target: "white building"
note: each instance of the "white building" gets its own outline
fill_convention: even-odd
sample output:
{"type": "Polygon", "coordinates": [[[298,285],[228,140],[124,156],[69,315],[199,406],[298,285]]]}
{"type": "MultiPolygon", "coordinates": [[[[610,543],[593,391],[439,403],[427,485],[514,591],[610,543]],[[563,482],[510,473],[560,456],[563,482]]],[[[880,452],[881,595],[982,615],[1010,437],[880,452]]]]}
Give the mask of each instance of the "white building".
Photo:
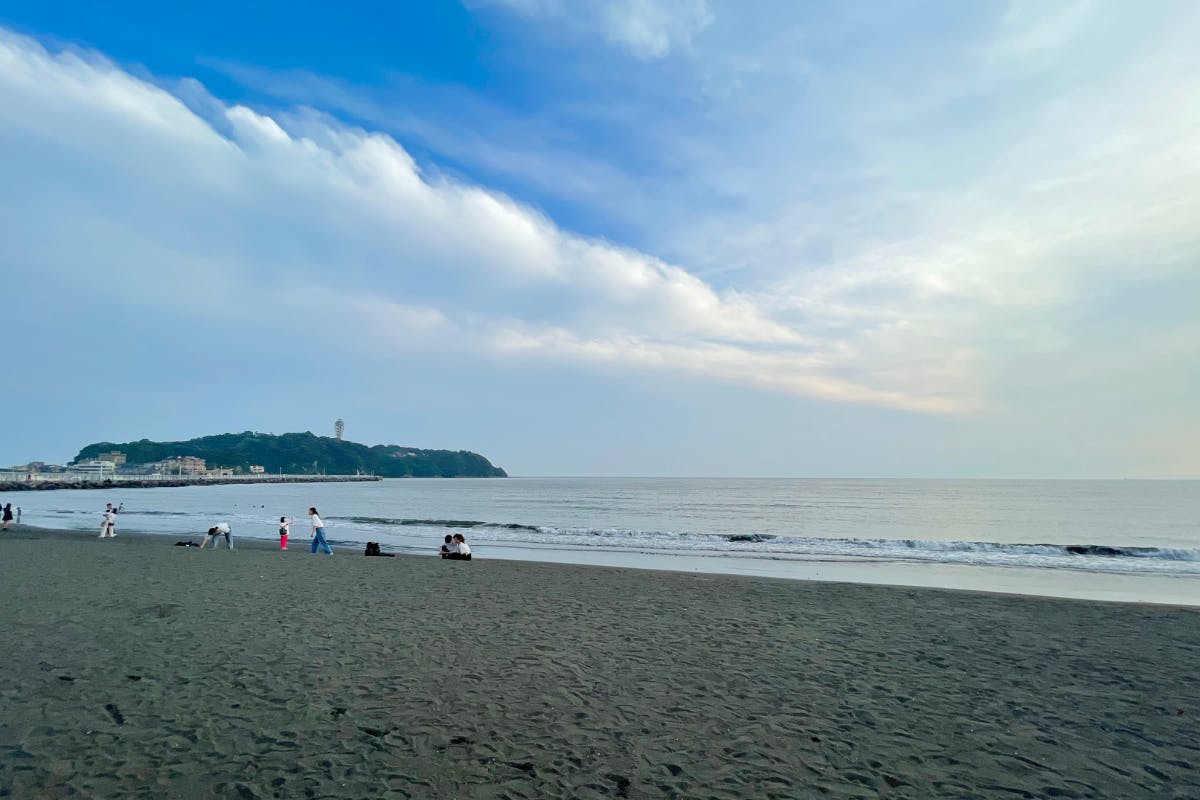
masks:
{"type": "Polygon", "coordinates": [[[92,459],[88,459],[77,462],[69,467],[69,471],[80,473],[94,474],[102,476],[106,474],[111,475],[115,473],[116,468],[116,464],[113,460],[92,459]]]}

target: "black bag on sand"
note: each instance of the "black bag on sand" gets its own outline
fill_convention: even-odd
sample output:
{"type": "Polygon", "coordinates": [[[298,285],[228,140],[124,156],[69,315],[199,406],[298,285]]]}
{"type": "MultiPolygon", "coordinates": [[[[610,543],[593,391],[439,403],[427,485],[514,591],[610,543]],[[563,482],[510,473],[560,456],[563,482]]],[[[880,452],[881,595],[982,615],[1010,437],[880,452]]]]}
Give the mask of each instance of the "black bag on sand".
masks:
{"type": "Polygon", "coordinates": [[[189,540],[190,541],[177,541],[173,546],[186,547],[195,547],[199,546],[189,540]]]}

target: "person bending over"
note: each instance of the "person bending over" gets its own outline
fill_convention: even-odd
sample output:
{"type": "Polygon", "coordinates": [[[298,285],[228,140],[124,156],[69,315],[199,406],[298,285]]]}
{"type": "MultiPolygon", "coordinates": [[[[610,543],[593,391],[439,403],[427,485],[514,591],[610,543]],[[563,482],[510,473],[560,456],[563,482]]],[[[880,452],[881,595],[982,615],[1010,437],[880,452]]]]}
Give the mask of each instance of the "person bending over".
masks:
{"type": "Polygon", "coordinates": [[[443,557],[450,560],[472,560],[471,551],[470,546],[466,543],[464,535],[460,533],[454,535],[452,548],[451,552],[446,553],[443,557]]]}
{"type": "Polygon", "coordinates": [[[214,550],[219,549],[219,541],[218,537],[223,535],[228,549],[232,551],[231,532],[231,528],[227,523],[222,522],[208,529],[205,537],[200,546],[201,551],[208,544],[211,539],[214,550]]]}

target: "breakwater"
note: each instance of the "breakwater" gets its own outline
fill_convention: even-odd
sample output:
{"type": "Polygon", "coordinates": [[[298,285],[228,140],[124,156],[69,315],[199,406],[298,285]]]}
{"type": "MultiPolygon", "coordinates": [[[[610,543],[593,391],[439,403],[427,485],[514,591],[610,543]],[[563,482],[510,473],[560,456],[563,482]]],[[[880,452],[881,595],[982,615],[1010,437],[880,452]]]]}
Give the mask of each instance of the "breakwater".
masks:
{"type": "Polygon", "coordinates": [[[150,475],[126,476],[120,475],[100,477],[81,475],[59,474],[46,474],[0,473],[0,491],[30,491],[72,489],[153,488],[231,484],[327,483],[344,482],[372,482],[381,480],[379,476],[356,475],[315,475],[293,474],[216,476],[188,476],[150,475]]]}

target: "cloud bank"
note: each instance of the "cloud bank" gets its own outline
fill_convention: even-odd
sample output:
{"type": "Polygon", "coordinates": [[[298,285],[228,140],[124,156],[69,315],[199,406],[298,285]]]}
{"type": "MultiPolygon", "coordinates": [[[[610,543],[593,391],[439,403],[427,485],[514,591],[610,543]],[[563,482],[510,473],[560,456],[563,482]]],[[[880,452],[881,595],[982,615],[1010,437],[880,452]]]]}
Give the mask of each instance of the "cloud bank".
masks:
{"type": "MultiPolygon", "coordinates": [[[[748,469],[788,473],[809,432],[765,468],[778,430],[830,429],[830,441],[810,454],[814,468],[904,473],[923,454],[953,474],[1194,474],[1200,471],[1199,371],[1200,237],[1200,14],[1192,3],[1006,3],[948,7],[935,20],[904,7],[767,3],[768,13],[745,15],[734,2],[584,4],[507,0],[476,18],[490,26],[486,86],[407,75],[364,86],[350,78],[244,64],[205,62],[258,100],[254,108],[226,104],[195,81],[138,76],[91,53],[56,50],[11,34],[0,40],[0,154],[5,170],[0,247],[20,326],[68,330],[64,359],[102,360],[115,349],[88,332],[95,319],[135,357],[147,330],[200,368],[252,370],[255,364],[366,361],[344,369],[337,390],[376,398],[379,376],[423,359],[457,375],[535,375],[537,388],[588,383],[558,396],[566,408],[606,394],[666,393],[698,409],[686,428],[726,435],[748,469]],[[905,439],[883,468],[877,442],[905,439]],[[739,435],[766,437],[768,444],[742,445],[739,435]]],[[[563,422],[581,442],[606,412],[563,422]]],[[[443,403],[441,374],[429,377],[425,407],[443,403]]],[[[651,416],[612,409],[622,424],[651,416]]]]}
{"type": "Polygon", "coordinates": [[[877,376],[848,340],[810,335],[774,316],[765,298],[712,286],[681,268],[636,251],[566,233],[537,212],[485,188],[426,175],[403,148],[387,136],[349,128],[309,110],[271,117],[242,106],[227,106],[190,84],[187,101],[89,53],[48,51],[36,41],[6,33],[0,40],[0,145],[12,177],[6,188],[6,247],[10,263],[38,264],[43,278],[99,300],[119,295],[124,315],[135,316],[141,309],[168,310],[182,325],[227,320],[263,333],[318,316],[330,347],[484,353],[492,357],[683,374],[798,395],[924,411],[954,411],[967,402],[950,383],[902,374],[877,376]]]}

